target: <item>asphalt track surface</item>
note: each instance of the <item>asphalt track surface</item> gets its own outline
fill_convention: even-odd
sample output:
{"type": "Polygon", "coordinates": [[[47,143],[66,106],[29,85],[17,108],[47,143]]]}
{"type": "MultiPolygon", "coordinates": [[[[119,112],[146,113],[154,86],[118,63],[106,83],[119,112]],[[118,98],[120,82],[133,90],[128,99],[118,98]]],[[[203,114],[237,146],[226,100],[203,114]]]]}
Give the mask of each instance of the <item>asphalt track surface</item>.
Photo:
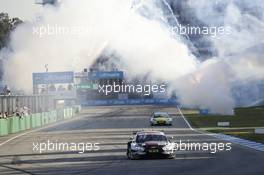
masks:
{"type": "Polygon", "coordinates": [[[70,174],[123,175],[135,175],[139,174],[148,175],[161,175],[159,174],[173,175],[177,174],[184,175],[264,175],[264,153],[259,151],[242,146],[233,144],[231,151],[222,151],[214,154],[209,151],[177,151],[177,155],[175,159],[161,159],[155,158],[139,160],[128,160],[126,157],[126,144],[133,131],[153,129],[156,130],[162,130],[170,136],[174,136],[174,141],[179,143],[179,140],[191,142],[209,143],[216,142],[224,142],[210,135],[190,129],[180,114],[176,107],[131,106],[123,106],[119,107],[96,107],[83,110],[80,116],[70,120],[62,122],[42,128],[15,138],[16,135],[5,137],[0,137],[0,174],[53,174],[60,175],[70,174]],[[33,150],[33,143],[47,142],[47,140],[56,142],[79,143],[96,142],[100,143],[100,150],[96,151],[88,151],[81,154],[76,151],[49,151],[41,153],[33,150]],[[149,124],[149,115],[155,111],[166,111],[173,115],[173,126],[169,127],[157,127],[151,128],[149,124]],[[9,139],[10,141],[4,142],[9,139]]]}

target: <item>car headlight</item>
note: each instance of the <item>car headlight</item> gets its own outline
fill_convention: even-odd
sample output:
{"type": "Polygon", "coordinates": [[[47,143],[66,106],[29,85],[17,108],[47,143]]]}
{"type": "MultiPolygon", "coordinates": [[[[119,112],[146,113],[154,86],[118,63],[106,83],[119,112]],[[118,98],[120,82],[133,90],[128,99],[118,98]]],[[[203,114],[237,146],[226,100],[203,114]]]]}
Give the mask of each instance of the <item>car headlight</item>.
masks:
{"type": "Polygon", "coordinates": [[[171,122],[172,120],[172,118],[168,118],[168,121],[171,122]]]}
{"type": "Polygon", "coordinates": [[[162,148],[164,151],[173,151],[174,149],[174,145],[172,144],[168,144],[162,148]]]}
{"type": "Polygon", "coordinates": [[[131,149],[135,151],[144,151],[145,150],[144,147],[140,146],[139,145],[135,143],[136,144],[131,144],[131,149]]]}

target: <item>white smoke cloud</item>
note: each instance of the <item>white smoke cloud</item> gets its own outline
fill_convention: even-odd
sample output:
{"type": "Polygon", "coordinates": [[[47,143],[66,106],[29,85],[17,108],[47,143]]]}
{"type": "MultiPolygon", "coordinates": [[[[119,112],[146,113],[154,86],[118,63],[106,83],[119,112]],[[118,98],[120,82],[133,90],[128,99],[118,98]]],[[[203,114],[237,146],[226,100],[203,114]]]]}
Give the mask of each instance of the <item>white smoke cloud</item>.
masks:
{"type": "Polygon", "coordinates": [[[231,89],[229,76],[233,76],[233,72],[231,68],[224,62],[216,58],[213,59],[210,59],[200,65],[199,69],[192,73],[188,75],[181,78],[173,84],[179,95],[180,93],[180,99],[181,103],[185,106],[193,107],[197,107],[205,109],[210,109],[210,111],[214,113],[225,114],[233,114],[234,101],[231,94],[231,89]]]}
{"type": "Polygon", "coordinates": [[[153,72],[153,76],[157,78],[168,78],[171,80],[186,74],[194,70],[196,66],[196,59],[190,54],[186,45],[178,40],[172,38],[169,29],[156,20],[150,20],[142,16],[131,8],[132,3],[128,1],[111,0],[103,3],[93,0],[88,1],[80,0],[75,1],[66,1],[57,9],[46,7],[42,21],[23,24],[13,34],[11,42],[13,53],[7,61],[6,65],[8,68],[5,73],[6,78],[11,85],[30,91],[31,77],[32,72],[44,70],[44,65],[48,63],[50,71],[75,70],[79,70],[90,65],[97,57],[105,47],[115,50],[121,55],[126,68],[133,74],[144,74],[150,71],[153,72]],[[87,31],[80,35],[43,35],[39,36],[33,33],[32,28],[42,27],[43,26],[64,26],[71,28],[78,26],[86,27],[87,31]]]}
{"type": "Polygon", "coordinates": [[[211,26],[216,25],[232,26],[232,36],[223,36],[223,38],[211,38],[219,53],[219,58],[214,58],[201,62],[192,55],[183,38],[178,35],[173,35],[165,19],[167,12],[165,16],[166,5],[152,1],[134,1],[110,0],[105,1],[91,0],[65,0],[58,8],[44,8],[42,20],[38,22],[29,22],[22,25],[13,33],[11,41],[12,51],[7,57],[5,75],[6,80],[11,86],[31,92],[32,82],[32,72],[38,72],[44,70],[44,65],[48,63],[50,71],[58,71],[71,70],[80,71],[85,67],[89,67],[102,51],[107,48],[116,52],[120,55],[119,66],[132,76],[150,74],[152,78],[167,81],[170,85],[170,89],[176,90],[182,104],[189,106],[208,108],[213,112],[222,113],[232,113],[234,102],[231,96],[231,82],[243,72],[256,76],[262,77],[263,69],[263,64],[258,64],[260,60],[257,54],[250,61],[241,51],[263,42],[263,33],[256,34],[256,29],[263,26],[262,20],[249,15],[244,15],[234,2],[223,1],[224,11],[215,11],[214,4],[203,0],[189,0],[190,4],[196,8],[197,17],[211,26]],[[80,34],[56,35],[44,35],[40,37],[33,33],[33,27],[49,26],[67,26],[68,28],[85,27],[86,31],[80,34]],[[248,23],[253,24],[252,29],[247,27],[248,23]],[[256,71],[256,66],[259,73],[251,73],[256,71]],[[235,58],[239,54],[239,60],[235,58]]]}
{"type": "Polygon", "coordinates": [[[263,71],[259,71],[263,66],[263,51],[254,52],[254,48],[258,48],[263,47],[264,39],[264,17],[263,19],[264,11],[264,6],[262,1],[235,0],[215,0],[211,1],[201,0],[189,0],[189,5],[195,9],[196,15],[202,22],[208,25],[217,25],[229,26],[233,29],[231,35],[224,35],[219,38],[210,38],[218,52],[218,57],[223,58],[228,62],[230,66],[236,69],[237,75],[241,78],[247,79],[248,77],[253,76],[264,78],[263,71]],[[244,74],[245,70],[249,74],[244,74]],[[241,70],[238,70],[240,66],[241,70]],[[257,70],[251,70],[255,68],[257,70]],[[255,64],[258,62],[259,64],[255,64]]]}
{"type": "MultiPolygon", "coordinates": [[[[167,59],[159,59],[158,64],[160,68],[154,69],[155,61],[147,66],[154,68],[149,70],[156,70],[162,78],[167,80],[172,84],[171,88],[177,92],[183,105],[200,107],[205,108],[209,108],[212,112],[230,114],[234,111],[232,109],[235,105],[235,104],[231,91],[233,83],[238,80],[241,81],[246,81],[249,79],[264,79],[263,48],[264,50],[263,43],[264,36],[263,32],[264,28],[263,23],[263,5],[259,5],[260,1],[254,2],[252,6],[252,1],[224,1],[216,0],[212,1],[202,0],[189,0],[188,2],[190,9],[194,10],[199,20],[201,20],[205,25],[218,27],[231,28],[231,34],[226,35],[222,35],[219,37],[208,37],[212,42],[218,53],[218,58],[212,58],[204,62],[200,62],[195,59],[195,65],[190,74],[187,72],[179,77],[175,76],[176,70],[172,73],[162,67],[163,63],[170,68],[170,64],[166,63],[167,59]],[[244,11],[248,8],[248,12],[244,11]],[[163,74],[158,71],[160,71],[166,74],[163,74]]],[[[171,54],[170,56],[175,58],[173,66],[175,69],[179,69],[182,64],[177,63],[177,54],[171,54]]],[[[177,48],[173,45],[167,42],[169,46],[177,48]]],[[[193,57],[191,54],[189,57],[193,57]]]]}

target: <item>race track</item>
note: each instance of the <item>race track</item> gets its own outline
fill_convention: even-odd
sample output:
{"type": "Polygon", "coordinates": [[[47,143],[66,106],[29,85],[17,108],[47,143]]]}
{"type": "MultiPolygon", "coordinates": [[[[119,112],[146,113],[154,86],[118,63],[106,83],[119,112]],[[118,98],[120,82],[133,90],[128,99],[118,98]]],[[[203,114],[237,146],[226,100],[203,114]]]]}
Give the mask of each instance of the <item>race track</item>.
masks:
{"type": "Polygon", "coordinates": [[[264,175],[264,170],[263,166],[264,158],[264,153],[232,143],[232,151],[223,151],[213,154],[208,151],[178,151],[175,159],[158,159],[128,160],[126,157],[126,144],[133,131],[150,129],[163,130],[168,136],[174,136],[174,141],[205,142],[209,143],[214,142],[224,142],[210,135],[190,129],[176,107],[133,106],[97,107],[84,109],[78,117],[69,120],[45,127],[12,139],[15,135],[4,137],[0,137],[0,144],[5,143],[0,146],[0,174],[50,174],[63,175],[67,174],[126,175],[135,175],[139,174],[150,175],[157,175],[161,174],[172,175],[178,174],[183,175],[222,175],[226,174],[239,175],[264,175]],[[74,151],[52,151],[40,153],[33,151],[33,143],[37,143],[46,142],[47,140],[59,142],[76,143],[85,143],[89,142],[93,143],[97,142],[100,146],[100,150],[81,153],[74,151]],[[165,127],[155,127],[151,128],[149,124],[149,115],[155,111],[166,111],[173,115],[173,126],[165,127]],[[12,140],[4,142],[11,138],[12,140]]]}

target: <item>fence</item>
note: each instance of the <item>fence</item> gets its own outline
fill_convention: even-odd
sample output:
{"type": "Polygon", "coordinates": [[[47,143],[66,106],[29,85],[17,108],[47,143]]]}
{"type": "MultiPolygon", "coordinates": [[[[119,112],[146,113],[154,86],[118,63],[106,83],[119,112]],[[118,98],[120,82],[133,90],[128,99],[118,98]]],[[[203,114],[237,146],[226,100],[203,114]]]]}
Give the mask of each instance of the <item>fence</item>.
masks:
{"type": "Polygon", "coordinates": [[[45,95],[24,96],[5,96],[1,95],[0,98],[0,111],[2,114],[5,113],[9,115],[11,115],[19,109],[23,107],[27,107],[30,111],[32,113],[46,112],[47,111],[54,110],[55,108],[55,103],[54,98],[53,96],[45,95]]]}

